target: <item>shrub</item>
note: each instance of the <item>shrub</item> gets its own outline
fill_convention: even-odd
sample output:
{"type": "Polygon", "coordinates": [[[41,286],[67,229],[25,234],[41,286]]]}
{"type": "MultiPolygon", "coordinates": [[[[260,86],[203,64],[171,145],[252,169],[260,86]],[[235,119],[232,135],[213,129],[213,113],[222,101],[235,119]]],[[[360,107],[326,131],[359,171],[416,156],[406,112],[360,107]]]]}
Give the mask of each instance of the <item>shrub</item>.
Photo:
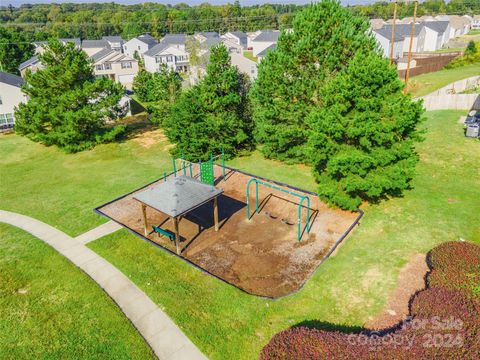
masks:
{"type": "Polygon", "coordinates": [[[447,242],[433,249],[429,254],[429,265],[432,270],[428,277],[428,287],[437,287],[441,286],[453,289],[458,288],[467,289],[467,295],[472,296],[480,301],[480,294],[478,290],[480,286],[480,247],[471,243],[465,242],[447,242]]]}
{"type": "Polygon", "coordinates": [[[348,334],[304,328],[292,328],[275,335],[260,353],[260,359],[352,359],[476,359],[480,358],[480,303],[474,295],[475,288],[463,286],[461,281],[468,282],[470,271],[476,271],[477,276],[480,263],[480,246],[463,242],[449,242],[441,245],[431,251],[429,255],[429,265],[433,272],[429,276],[434,275],[433,286],[431,278],[427,278],[427,288],[413,297],[410,308],[410,317],[395,331],[382,331],[381,335],[376,333],[356,334],[348,334]]]}

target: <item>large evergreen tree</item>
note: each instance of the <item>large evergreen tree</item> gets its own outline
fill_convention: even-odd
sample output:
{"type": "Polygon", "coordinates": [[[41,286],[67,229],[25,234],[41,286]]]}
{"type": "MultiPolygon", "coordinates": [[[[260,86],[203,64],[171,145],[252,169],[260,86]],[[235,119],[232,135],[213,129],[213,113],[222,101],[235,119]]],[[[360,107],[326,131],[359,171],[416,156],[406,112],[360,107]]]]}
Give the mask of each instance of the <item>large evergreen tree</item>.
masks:
{"type": "Polygon", "coordinates": [[[0,27],[0,71],[8,72],[14,74],[18,74],[19,72],[18,68],[21,63],[33,56],[34,48],[27,37],[23,33],[16,29],[12,29],[0,27]]]}
{"type": "Polygon", "coordinates": [[[347,67],[325,86],[320,90],[321,105],[308,115],[307,121],[311,129],[308,146],[311,161],[314,167],[314,174],[319,185],[318,192],[319,196],[328,202],[350,210],[355,209],[364,200],[374,201],[390,195],[398,195],[407,188],[414,174],[417,157],[414,151],[414,142],[420,140],[417,128],[423,109],[421,102],[413,102],[409,95],[402,94],[403,86],[394,68],[389,66],[387,61],[374,53],[367,54],[358,52],[347,67]]]}
{"type": "Polygon", "coordinates": [[[91,147],[97,143],[112,140],[125,130],[123,126],[116,126],[106,123],[122,115],[123,110],[118,105],[124,89],[119,85],[106,78],[95,78],[92,66],[84,52],[75,48],[73,42],[63,46],[58,40],[51,40],[43,54],[39,56],[44,68],[34,73],[28,72],[25,78],[26,83],[23,87],[23,91],[29,98],[27,103],[21,103],[15,113],[16,121],[16,131],[34,140],[50,145],[56,145],[70,152],[77,151],[91,147]]]}
{"type": "Polygon", "coordinates": [[[251,133],[252,127],[247,96],[248,88],[248,81],[245,76],[240,73],[236,67],[231,65],[228,51],[222,43],[211,49],[210,62],[207,67],[206,76],[196,85],[182,93],[174,104],[170,115],[164,123],[166,134],[170,140],[176,145],[172,152],[176,154],[183,152],[189,160],[208,159],[210,152],[217,153],[223,148],[227,155],[235,154],[239,151],[251,145],[252,141],[251,133]]]}
{"type": "Polygon", "coordinates": [[[266,156],[283,160],[301,162],[307,161],[306,146],[309,130],[304,118],[321,103],[319,89],[339,71],[343,69],[358,51],[372,52],[377,46],[374,39],[366,34],[369,27],[367,22],[344,8],[335,0],[326,0],[310,5],[295,17],[292,31],[281,33],[276,50],[269,52],[264,60],[259,64],[258,76],[251,93],[257,141],[263,145],[262,150],[266,156]]]}

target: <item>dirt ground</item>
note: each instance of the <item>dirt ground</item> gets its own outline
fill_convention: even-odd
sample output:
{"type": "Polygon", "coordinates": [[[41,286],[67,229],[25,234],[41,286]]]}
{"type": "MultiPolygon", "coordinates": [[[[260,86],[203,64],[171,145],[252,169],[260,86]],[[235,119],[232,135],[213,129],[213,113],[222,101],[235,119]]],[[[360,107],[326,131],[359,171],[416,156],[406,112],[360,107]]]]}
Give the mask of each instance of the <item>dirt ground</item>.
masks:
{"type": "MultiPolygon", "coordinates": [[[[301,212],[301,224],[302,234],[301,241],[297,241],[297,217],[299,198],[288,194],[259,185],[259,213],[255,213],[255,184],[251,184],[250,199],[251,219],[246,219],[246,184],[252,177],[234,170],[226,169],[226,181],[223,181],[221,167],[215,165],[216,186],[223,189],[224,193],[218,198],[219,224],[219,232],[214,231],[212,203],[206,204],[194,210],[180,220],[179,227],[182,251],[181,256],[212,274],[249,293],[274,298],[289,294],[300,288],[317,266],[336,240],[340,238],[355,220],[358,214],[329,208],[313,195],[296,190],[292,191],[309,196],[311,203],[310,221],[311,229],[308,234],[305,229],[306,221],[306,201],[301,212]]],[[[96,209],[101,213],[144,237],[143,223],[140,203],[133,198],[134,193],[156,185],[155,183],[96,209]]],[[[149,232],[153,225],[158,225],[173,232],[173,222],[165,215],[147,207],[147,219],[149,232]]],[[[148,239],[175,253],[174,242],[150,232],[148,239]]],[[[193,168],[193,176],[198,173],[198,168],[193,168]]],[[[184,174],[181,169],[178,174],[184,174]]]]}

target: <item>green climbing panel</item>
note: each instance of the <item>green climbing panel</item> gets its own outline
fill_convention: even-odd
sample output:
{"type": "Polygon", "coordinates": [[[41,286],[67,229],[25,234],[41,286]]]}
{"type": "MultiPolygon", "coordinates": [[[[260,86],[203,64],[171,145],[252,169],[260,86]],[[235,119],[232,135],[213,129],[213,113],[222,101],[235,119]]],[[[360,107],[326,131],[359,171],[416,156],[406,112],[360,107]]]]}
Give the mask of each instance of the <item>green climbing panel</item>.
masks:
{"type": "Polygon", "coordinates": [[[214,174],[213,163],[213,159],[208,160],[210,161],[200,163],[200,180],[205,183],[213,186],[214,184],[214,174]]]}

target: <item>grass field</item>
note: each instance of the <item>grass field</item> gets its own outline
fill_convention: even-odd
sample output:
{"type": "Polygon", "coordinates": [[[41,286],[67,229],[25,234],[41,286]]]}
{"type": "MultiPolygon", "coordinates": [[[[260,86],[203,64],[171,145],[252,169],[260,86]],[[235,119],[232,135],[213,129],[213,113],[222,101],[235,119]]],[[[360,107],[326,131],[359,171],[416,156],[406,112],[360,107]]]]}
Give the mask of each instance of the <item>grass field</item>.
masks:
{"type": "Polygon", "coordinates": [[[81,271],[73,266],[53,249],[23,231],[0,223],[0,354],[2,359],[24,359],[28,358],[47,359],[104,358],[125,359],[138,358],[145,359],[154,358],[149,347],[109,297],[81,271]]]}
{"type": "Polygon", "coordinates": [[[411,78],[409,85],[410,91],[414,97],[420,97],[426,95],[455,81],[475,76],[480,75],[480,63],[470,65],[453,69],[445,69],[435,72],[419,75],[411,78]]]}
{"type": "MultiPolygon", "coordinates": [[[[235,358],[244,359],[257,358],[260,349],[274,333],[293,325],[314,321],[317,326],[348,328],[361,326],[370,317],[381,311],[389,294],[395,287],[400,270],[414,254],[426,252],[435,245],[444,241],[462,238],[480,243],[478,191],[478,177],[480,169],[479,141],[463,137],[462,126],[457,121],[462,112],[454,111],[428,112],[426,141],[417,146],[421,160],[412,190],[406,192],[404,197],[364,207],[365,215],[362,223],[344,243],[337,254],[322,265],[299,293],[277,301],[270,301],[249,296],[200,272],[173,256],[165,253],[123,230],[91,243],[90,247],[118,267],[167,312],[205,354],[215,359],[235,358]]],[[[158,131],[121,144],[102,145],[91,151],[68,156],[53,148],[46,148],[14,135],[0,137],[0,146],[11,156],[0,159],[2,208],[34,216],[74,236],[105,221],[92,213],[92,208],[156,178],[169,168],[170,160],[165,151],[168,145],[158,131]]],[[[264,160],[258,152],[249,156],[236,159],[229,165],[251,172],[315,191],[315,185],[307,167],[287,166],[277,162],[264,160]]]]}

